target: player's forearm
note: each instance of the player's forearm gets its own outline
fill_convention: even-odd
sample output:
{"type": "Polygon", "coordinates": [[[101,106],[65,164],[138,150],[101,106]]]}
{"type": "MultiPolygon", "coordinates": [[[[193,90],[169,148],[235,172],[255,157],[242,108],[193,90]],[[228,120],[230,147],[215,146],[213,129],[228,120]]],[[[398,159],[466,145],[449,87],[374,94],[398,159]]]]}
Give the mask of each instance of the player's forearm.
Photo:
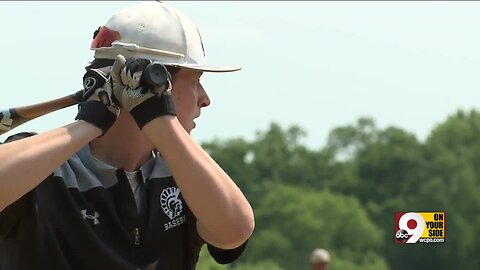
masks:
{"type": "Polygon", "coordinates": [[[171,171],[187,203],[204,230],[199,231],[206,241],[221,248],[233,248],[238,246],[246,240],[251,235],[254,225],[254,220],[252,208],[238,187],[224,171],[187,133],[175,117],[165,116],[155,119],[146,125],[143,129],[166,160],[171,171]]]}
{"type": "Polygon", "coordinates": [[[0,210],[13,203],[35,187],[71,156],[83,146],[93,139],[101,134],[101,130],[83,121],[79,121],[72,124],[30,137],[20,140],[0,145],[0,179],[0,210]]]}

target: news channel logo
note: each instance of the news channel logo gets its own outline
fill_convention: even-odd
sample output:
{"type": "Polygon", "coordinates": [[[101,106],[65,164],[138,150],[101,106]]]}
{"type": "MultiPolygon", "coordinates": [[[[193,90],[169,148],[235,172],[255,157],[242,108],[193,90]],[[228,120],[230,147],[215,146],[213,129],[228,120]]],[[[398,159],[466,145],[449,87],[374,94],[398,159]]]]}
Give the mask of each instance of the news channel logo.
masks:
{"type": "Polygon", "coordinates": [[[396,212],[395,215],[394,242],[398,244],[430,243],[444,243],[446,236],[446,217],[445,212],[396,212]]]}

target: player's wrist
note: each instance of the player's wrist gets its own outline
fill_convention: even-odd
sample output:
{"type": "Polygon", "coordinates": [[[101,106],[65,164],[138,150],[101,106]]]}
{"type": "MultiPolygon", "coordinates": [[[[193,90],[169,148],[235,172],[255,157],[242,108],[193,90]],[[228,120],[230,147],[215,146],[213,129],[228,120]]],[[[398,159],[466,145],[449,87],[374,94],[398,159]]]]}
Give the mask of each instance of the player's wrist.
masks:
{"type": "Polygon", "coordinates": [[[78,120],[72,124],[76,126],[76,127],[81,128],[83,131],[91,136],[91,139],[89,140],[94,139],[103,136],[103,132],[102,129],[96,126],[91,123],[84,120],[78,120]]]}
{"type": "Polygon", "coordinates": [[[102,135],[106,133],[108,130],[114,123],[117,117],[114,113],[107,108],[101,101],[89,100],[90,101],[80,103],[79,106],[80,108],[77,115],[75,119],[78,120],[83,120],[97,127],[102,131],[102,135]]]}
{"type": "Polygon", "coordinates": [[[149,98],[140,104],[134,107],[130,112],[135,121],[140,129],[143,129],[143,127],[154,119],[158,117],[165,116],[176,116],[176,112],[172,97],[170,93],[164,93],[159,96],[153,96],[149,98]]]}

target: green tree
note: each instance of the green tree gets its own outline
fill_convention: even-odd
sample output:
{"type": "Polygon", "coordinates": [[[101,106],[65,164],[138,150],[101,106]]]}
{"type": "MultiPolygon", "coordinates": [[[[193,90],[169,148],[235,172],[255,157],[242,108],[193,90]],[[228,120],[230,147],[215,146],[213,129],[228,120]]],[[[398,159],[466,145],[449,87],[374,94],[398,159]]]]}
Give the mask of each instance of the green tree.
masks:
{"type": "Polygon", "coordinates": [[[246,263],[237,265],[232,269],[237,270],[288,270],[286,269],[281,267],[276,263],[270,260],[264,260],[258,263],[246,263]]]}
{"type": "Polygon", "coordinates": [[[196,269],[199,270],[224,270],[229,269],[231,268],[227,265],[221,265],[216,262],[215,261],[210,255],[206,246],[205,244],[201,249],[200,253],[199,258],[196,269]]]}
{"type": "MultiPolygon", "coordinates": [[[[319,245],[334,251],[338,251],[339,259],[350,259],[354,265],[362,265],[363,255],[367,252],[374,254],[381,248],[383,234],[369,219],[366,212],[355,198],[338,194],[334,194],[327,191],[317,191],[286,185],[276,185],[272,184],[263,199],[259,208],[256,213],[257,227],[256,233],[249,244],[249,248],[245,255],[251,261],[260,262],[266,259],[272,260],[286,269],[308,269],[308,257],[311,251],[319,245]]],[[[386,265],[381,257],[377,255],[378,265],[386,265]]],[[[379,269],[389,269],[387,268],[375,268],[379,269]]]]}
{"type": "Polygon", "coordinates": [[[236,269],[307,269],[308,256],[311,250],[320,245],[333,253],[332,269],[476,269],[480,263],[480,257],[476,256],[476,251],[480,249],[480,242],[475,239],[476,228],[480,228],[480,144],[480,113],[473,110],[467,112],[459,111],[435,127],[425,142],[421,142],[412,134],[397,127],[377,128],[372,118],[360,118],[352,124],[335,128],[329,135],[328,145],[316,151],[302,145],[302,140],[306,134],[299,126],[283,129],[273,122],[266,131],[259,131],[254,141],[248,142],[240,138],[206,143],[205,147],[236,181],[252,203],[256,216],[256,229],[243,256],[231,268],[236,269]],[[393,242],[394,211],[446,211],[447,238],[445,244],[430,244],[398,245],[393,242]]]}

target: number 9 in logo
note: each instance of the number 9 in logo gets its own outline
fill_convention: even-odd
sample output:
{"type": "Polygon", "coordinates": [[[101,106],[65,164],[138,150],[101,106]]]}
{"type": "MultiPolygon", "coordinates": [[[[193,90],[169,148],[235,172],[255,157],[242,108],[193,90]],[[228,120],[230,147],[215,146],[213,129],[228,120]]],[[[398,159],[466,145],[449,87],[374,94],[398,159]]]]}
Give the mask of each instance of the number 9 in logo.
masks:
{"type": "Polygon", "coordinates": [[[411,237],[405,242],[408,243],[416,243],[421,236],[424,230],[425,224],[425,222],[423,218],[420,214],[412,212],[408,212],[410,213],[405,213],[399,220],[398,224],[400,229],[402,229],[406,231],[411,237]]]}

